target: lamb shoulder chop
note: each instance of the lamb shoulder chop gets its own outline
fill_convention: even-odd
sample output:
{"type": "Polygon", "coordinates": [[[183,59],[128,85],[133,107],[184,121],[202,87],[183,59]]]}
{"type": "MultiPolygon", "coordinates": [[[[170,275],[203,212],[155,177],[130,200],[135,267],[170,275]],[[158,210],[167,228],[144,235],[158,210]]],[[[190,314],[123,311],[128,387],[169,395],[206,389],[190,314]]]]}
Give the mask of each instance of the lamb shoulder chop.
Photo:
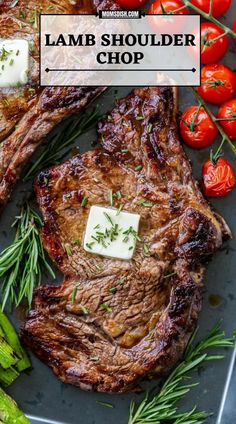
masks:
{"type": "Polygon", "coordinates": [[[101,87],[73,88],[39,88],[39,45],[38,14],[43,13],[58,13],[63,14],[92,13],[101,9],[118,9],[117,3],[110,0],[78,0],[74,1],[60,0],[44,0],[40,1],[32,0],[19,0],[15,7],[10,7],[11,2],[7,1],[0,2],[0,38],[7,38],[26,39],[30,44],[30,73],[29,84],[23,87],[11,89],[0,89],[0,210],[7,201],[13,187],[21,173],[24,166],[42,141],[57,123],[69,116],[79,112],[105,90],[101,87]]]}
{"type": "Polygon", "coordinates": [[[222,244],[223,239],[231,235],[222,218],[216,215],[203,197],[193,176],[190,164],[178,140],[176,120],[176,98],[174,88],[145,88],[135,90],[126,98],[120,101],[108,117],[99,124],[99,139],[103,147],[75,157],[63,164],[40,173],[35,183],[37,197],[44,219],[42,235],[44,245],[57,267],[64,273],[65,279],[61,286],[42,286],[35,291],[33,305],[22,331],[22,337],[27,346],[43,361],[48,364],[62,381],[76,385],[83,389],[107,392],[124,392],[134,387],[139,379],[148,374],[164,374],[180,359],[195,326],[201,306],[202,280],[206,261],[222,244]],[[114,206],[118,208],[122,202],[123,210],[141,215],[140,238],[132,260],[126,261],[111,259],[88,253],[81,246],[91,205],[108,206],[109,191],[122,194],[114,198],[114,206]],[[85,196],[89,199],[85,208],[81,203],[85,196]]]}

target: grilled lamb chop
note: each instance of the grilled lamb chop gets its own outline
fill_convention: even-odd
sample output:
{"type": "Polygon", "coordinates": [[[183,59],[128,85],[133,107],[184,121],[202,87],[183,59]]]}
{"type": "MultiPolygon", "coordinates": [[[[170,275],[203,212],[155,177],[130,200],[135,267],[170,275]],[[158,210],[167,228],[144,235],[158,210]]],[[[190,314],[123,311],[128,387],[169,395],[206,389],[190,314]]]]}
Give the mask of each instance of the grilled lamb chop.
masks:
{"type": "Polygon", "coordinates": [[[43,361],[48,364],[62,381],[76,385],[83,389],[107,392],[124,392],[135,386],[140,378],[148,374],[162,374],[167,372],[181,356],[195,326],[201,306],[202,279],[206,260],[221,246],[224,237],[229,237],[230,233],[223,220],[215,215],[201,193],[192,175],[192,170],[178,139],[176,120],[176,100],[174,90],[170,88],[146,88],[134,90],[127,98],[120,101],[108,117],[99,124],[99,139],[103,147],[75,157],[63,164],[40,173],[35,183],[37,197],[44,219],[42,235],[44,245],[52,259],[65,276],[62,286],[42,286],[35,291],[32,309],[22,330],[22,337],[27,346],[43,361]],[[82,241],[91,205],[108,206],[108,192],[121,192],[122,199],[114,198],[116,208],[123,204],[123,210],[141,215],[140,238],[132,260],[126,261],[111,259],[87,253],[78,240],[82,241]],[[84,195],[88,197],[87,207],[80,206],[84,195]]]}
{"type": "Polygon", "coordinates": [[[91,13],[101,9],[118,9],[117,3],[110,0],[79,0],[71,2],[64,0],[45,0],[38,2],[34,0],[20,0],[15,7],[10,7],[10,2],[0,2],[0,38],[15,38],[26,39],[30,44],[30,75],[29,84],[24,87],[9,89],[0,89],[0,141],[3,141],[0,145],[0,209],[6,202],[24,166],[41,142],[57,123],[72,114],[77,113],[104,91],[102,87],[80,88],[39,88],[39,81],[38,20],[38,13],[91,13]]]}

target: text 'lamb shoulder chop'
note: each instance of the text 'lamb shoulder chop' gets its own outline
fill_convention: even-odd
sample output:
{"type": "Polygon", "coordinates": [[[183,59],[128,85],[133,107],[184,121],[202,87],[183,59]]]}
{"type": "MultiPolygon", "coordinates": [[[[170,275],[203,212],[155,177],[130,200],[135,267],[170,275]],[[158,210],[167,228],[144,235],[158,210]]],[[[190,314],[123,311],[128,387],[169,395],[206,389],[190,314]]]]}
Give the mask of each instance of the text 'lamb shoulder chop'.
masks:
{"type": "Polygon", "coordinates": [[[26,86],[12,89],[0,89],[0,209],[4,206],[10,195],[11,191],[20,175],[24,166],[42,141],[53,128],[63,119],[80,111],[105,90],[101,87],[81,88],[75,87],[61,88],[39,88],[39,38],[38,17],[40,13],[58,13],[63,14],[92,13],[101,9],[118,9],[116,2],[109,0],[44,0],[40,1],[34,0],[19,0],[14,7],[11,7],[12,2],[7,0],[0,0],[0,39],[26,39],[30,44],[30,73],[29,82],[26,86]]]}
{"type": "Polygon", "coordinates": [[[35,291],[33,307],[22,330],[23,340],[41,360],[48,364],[62,381],[73,384],[87,390],[95,390],[107,392],[123,392],[133,387],[141,376],[155,373],[159,375],[167,372],[181,356],[195,326],[201,306],[202,276],[205,267],[204,263],[222,244],[222,239],[231,235],[223,220],[215,215],[201,193],[192,175],[191,167],[178,140],[176,120],[176,100],[174,90],[170,88],[145,88],[136,90],[126,98],[118,102],[117,106],[107,118],[100,123],[99,130],[102,148],[75,157],[63,164],[40,173],[35,185],[38,200],[44,219],[42,235],[45,248],[65,277],[64,283],[60,287],[42,286],[35,291]],[[132,260],[125,261],[106,258],[85,252],[81,244],[91,205],[108,206],[109,191],[121,193],[122,198],[114,197],[114,206],[118,208],[122,202],[124,211],[141,214],[140,237],[132,260]],[[85,208],[80,204],[85,196],[89,199],[85,208]]]}

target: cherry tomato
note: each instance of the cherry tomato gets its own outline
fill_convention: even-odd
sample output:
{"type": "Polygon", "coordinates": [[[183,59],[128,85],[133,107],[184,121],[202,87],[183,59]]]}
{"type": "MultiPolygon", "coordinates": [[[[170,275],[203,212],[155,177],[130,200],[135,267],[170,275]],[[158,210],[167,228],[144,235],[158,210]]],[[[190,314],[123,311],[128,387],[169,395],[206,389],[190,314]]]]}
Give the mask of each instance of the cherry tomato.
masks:
{"type": "Polygon", "coordinates": [[[184,6],[184,3],[180,0],[156,0],[151,6],[148,13],[151,14],[163,14],[163,12],[170,14],[174,12],[176,10],[175,14],[181,14],[179,15],[187,14],[189,13],[188,8],[184,6]],[[182,10],[177,10],[180,9],[182,10]]]}
{"type": "Polygon", "coordinates": [[[228,48],[229,42],[229,37],[226,35],[220,37],[225,31],[215,24],[210,22],[205,22],[201,24],[201,58],[203,64],[210,64],[218,62],[225,54],[228,48]],[[212,40],[216,39],[216,41],[212,40]]]}
{"type": "Polygon", "coordinates": [[[182,116],[180,124],[180,129],[181,135],[185,143],[191,147],[197,149],[206,147],[212,144],[218,133],[218,131],[215,125],[209,116],[205,111],[203,107],[199,108],[198,106],[191,106],[185,110],[182,116]]]}
{"type": "Polygon", "coordinates": [[[198,91],[201,96],[205,101],[216,104],[221,104],[229,100],[233,97],[236,87],[236,78],[235,74],[231,69],[226,66],[222,64],[215,64],[213,65],[207,65],[202,68],[201,75],[201,85],[198,89],[198,91]]]}
{"type": "Polygon", "coordinates": [[[236,184],[236,176],[233,168],[231,164],[227,160],[222,157],[219,157],[215,165],[209,159],[203,166],[202,172],[203,176],[203,190],[206,196],[211,197],[222,197],[226,195],[232,191],[236,184]]]}
{"type": "Polygon", "coordinates": [[[218,112],[218,118],[222,119],[224,119],[220,121],[221,126],[223,127],[226,133],[232,140],[236,140],[236,100],[235,98],[223,104],[220,108],[218,112]]]}
{"type": "Polygon", "coordinates": [[[236,21],[235,19],[233,26],[233,30],[235,33],[236,35],[236,21]]]}
{"type": "MultiPolygon", "coordinates": [[[[215,18],[219,17],[225,14],[228,9],[229,9],[231,2],[231,0],[213,0],[212,7],[212,13],[215,18]]],[[[210,0],[192,0],[192,4],[194,5],[206,13],[209,13],[210,5],[210,0]]]]}
{"type": "Polygon", "coordinates": [[[135,10],[140,8],[146,4],[148,0],[117,0],[119,5],[124,9],[135,10]]]}
{"type": "Polygon", "coordinates": [[[153,30],[159,32],[163,31],[166,32],[169,26],[173,32],[183,32],[183,22],[181,18],[177,20],[173,18],[174,14],[180,15],[184,15],[189,13],[188,8],[184,7],[184,3],[180,0],[156,0],[151,6],[148,13],[150,14],[149,18],[149,22],[153,30]],[[155,17],[150,16],[155,14],[165,15],[165,18],[159,19],[157,23],[155,17]]]}

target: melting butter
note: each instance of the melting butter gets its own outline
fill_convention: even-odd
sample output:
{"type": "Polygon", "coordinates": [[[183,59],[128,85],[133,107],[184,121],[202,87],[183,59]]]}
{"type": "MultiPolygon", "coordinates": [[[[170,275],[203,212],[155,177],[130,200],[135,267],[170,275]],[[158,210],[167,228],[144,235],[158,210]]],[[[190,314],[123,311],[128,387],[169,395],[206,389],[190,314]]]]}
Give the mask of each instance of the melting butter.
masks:
{"type": "Polygon", "coordinates": [[[85,232],[83,245],[85,250],[90,253],[119,259],[128,260],[132,259],[136,246],[136,242],[140,240],[138,234],[140,215],[103,207],[97,206],[92,206],[89,215],[85,232]]]}
{"type": "Polygon", "coordinates": [[[0,87],[15,87],[27,84],[28,80],[29,64],[29,45],[26,40],[14,39],[0,39],[0,87]]]}

